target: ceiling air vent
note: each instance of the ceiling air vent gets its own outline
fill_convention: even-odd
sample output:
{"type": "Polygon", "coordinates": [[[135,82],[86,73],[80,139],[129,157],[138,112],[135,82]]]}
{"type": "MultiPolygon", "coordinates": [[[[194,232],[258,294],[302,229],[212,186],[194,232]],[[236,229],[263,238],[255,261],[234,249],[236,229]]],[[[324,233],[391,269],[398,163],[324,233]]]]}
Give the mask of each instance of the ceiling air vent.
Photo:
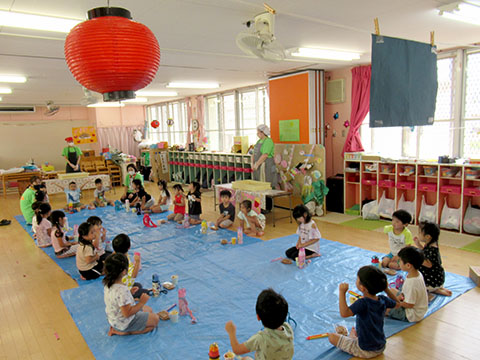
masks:
{"type": "Polygon", "coordinates": [[[9,113],[34,113],[36,110],[34,106],[0,106],[0,114],[9,113]]]}

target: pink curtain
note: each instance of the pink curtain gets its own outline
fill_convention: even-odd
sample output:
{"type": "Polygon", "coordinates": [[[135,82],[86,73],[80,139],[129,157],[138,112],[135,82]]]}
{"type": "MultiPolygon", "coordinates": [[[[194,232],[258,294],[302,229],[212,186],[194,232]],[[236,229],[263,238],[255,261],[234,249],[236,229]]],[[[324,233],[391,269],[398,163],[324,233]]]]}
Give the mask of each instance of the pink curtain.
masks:
{"type": "Polygon", "coordinates": [[[140,154],[138,146],[138,143],[134,141],[133,135],[133,131],[137,129],[143,132],[143,126],[133,126],[131,127],[119,127],[97,128],[97,132],[99,141],[101,148],[105,148],[110,146],[119,150],[127,154],[136,156],[138,158],[140,154]]]}
{"type": "Polygon", "coordinates": [[[361,141],[359,130],[362,123],[369,111],[370,99],[371,69],[371,65],[366,66],[359,66],[352,69],[352,100],[350,120],[350,126],[341,156],[346,152],[358,152],[364,150],[361,141]]]}

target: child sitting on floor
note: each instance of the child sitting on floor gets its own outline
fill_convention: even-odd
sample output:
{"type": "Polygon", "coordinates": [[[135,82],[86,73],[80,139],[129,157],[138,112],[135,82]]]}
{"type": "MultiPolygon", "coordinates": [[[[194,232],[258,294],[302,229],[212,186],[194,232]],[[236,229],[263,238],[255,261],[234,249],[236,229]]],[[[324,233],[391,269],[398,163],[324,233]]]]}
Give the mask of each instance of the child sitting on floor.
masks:
{"type": "Polygon", "coordinates": [[[76,262],[77,268],[83,280],[92,280],[102,276],[103,270],[103,260],[97,252],[95,247],[94,242],[96,236],[94,226],[92,224],[85,222],[80,225],[78,229],[79,241],[79,245],[76,254],[76,262]]]}
{"type": "MultiPolygon", "coordinates": [[[[236,327],[232,321],[228,321],[225,326],[225,329],[229,335],[230,343],[235,354],[240,355],[255,351],[255,358],[267,360],[291,360],[294,353],[294,334],[290,325],[285,321],[288,313],[288,304],[284,298],[272,289],[262,290],[257,299],[256,306],[257,319],[261,321],[265,329],[252,336],[244,343],[240,344],[236,336],[236,327]]],[[[250,357],[244,357],[243,360],[254,360],[250,357]]]]}
{"type": "Polygon", "coordinates": [[[388,236],[390,249],[390,253],[382,259],[382,267],[387,268],[386,272],[392,276],[396,272],[389,269],[400,270],[398,252],[406,246],[413,245],[412,233],[406,228],[413,218],[406,210],[396,210],[392,216],[392,225],[388,225],[384,227],[384,231],[388,236]]]}
{"type": "Polygon", "coordinates": [[[46,203],[42,203],[39,208],[36,214],[36,219],[37,225],[35,230],[36,234],[37,246],[40,247],[47,247],[52,245],[51,239],[51,235],[52,225],[48,218],[51,213],[51,208],[50,204],[46,203]]]}
{"type": "Polygon", "coordinates": [[[124,284],[128,287],[128,289],[136,288],[137,290],[134,294],[132,291],[132,294],[135,299],[139,299],[142,293],[148,293],[148,290],[144,289],[141,284],[135,281],[141,266],[141,258],[139,254],[134,254],[134,262],[132,263],[128,254],[131,246],[131,242],[129,236],[125,234],[119,234],[114,238],[112,243],[113,249],[115,253],[119,253],[125,255],[128,260],[128,269],[127,274],[123,277],[122,282],[124,284]]]}
{"type": "Polygon", "coordinates": [[[440,232],[438,225],[432,222],[420,222],[418,230],[418,236],[413,239],[418,248],[423,250],[424,261],[419,270],[422,274],[424,278],[425,284],[429,293],[433,293],[448,296],[452,295],[451,291],[443,287],[445,280],[445,274],[438,245],[438,241],[440,232]]]}
{"type": "Polygon", "coordinates": [[[104,207],[107,205],[114,206],[114,201],[110,200],[105,197],[105,191],[106,193],[109,189],[104,188],[103,185],[102,180],[99,178],[95,180],[95,185],[96,189],[94,191],[94,201],[92,205],[95,207],[104,207]]]}
{"type": "Polygon", "coordinates": [[[194,181],[189,184],[189,193],[187,194],[188,204],[188,209],[189,221],[191,225],[194,225],[202,223],[200,216],[202,214],[201,199],[200,184],[194,181]]]}
{"type": "Polygon", "coordinates": [[[349,337],[338,333],[328,333],[330,343],[343,351],[360,358],[370,358],[378,356],[384,352],[386,344],[386,340],[384,332],[384,320],[386,309],[397,307],[397,300],[395,296],[389,288],[386,276],[381,270],[373,266],[363,266],[357,273],[356,287],[363,293],[363,298],[357,299],[349,308],[346,301],[346,293],[349,287],[347,283],[343,283],[339,285],[339,306],[340,314],[343,318],[356,316],[356,324],[349,337]],[[384,291],[390,298],[377,293],[384,291]]]}
{"type": "Polygon", "coordinates": [[[152,206],[151,208],[151,212],[154,213],[160,213],[168,211],[169,207],[171,204],[171,196],[169,190],[168,192],[167,183],[165,180],[160,180],[158,181],[158,185],[160,192],[160,197],[157,205],[152,206]]]}
{"type": "Polygon", "coordinates": [[[151,195],[146,192],[140,179],[134,179],[133,182],[134,189],[136,196],[131,205],[141,209],[142,210],[147,210],[151,208],[154,204],[154,200],[151,195]]]}
{"type": "Polygon", "coordinates": [[[32,209],[34,213],[33,217],[32,218],[32,227],[31,227],[33,234],[33,236],[36,240],[36,230],[38,225],[37,218],[38,220],[37,215],[41,205],[44,202],[40,201],[35,201],[32,205],[32,209]]]}
{"type": "Polygon", "coordinates": [[[106,236],[106,229],[102,226],[103,222],[98,216],[92,216],[87,219],[87,223],[88,223],[94,226],[95,239],[93,243],[95,247],[97,253],[102,257],[103,261],[109,255],[113,252],[105,250],[106,236]]]}
{"type": "Polygon", "coordinates": [[[252,202],[249,200],[244,200],[240,205],[240,212],[238,215],[240,222],[240,226],[245,234],[249,235],[258,236],[263,236],[266,223],[266,220],[264,215],[260,213],[258,215],[252,208],[252,202]]]}
{"type": "Polygon", "coordinates": [[[305,252],[306,258],[310,258],[320,256],[320,252],[319,241],[321,237],[321,234],[311,216],[308,209],[305,205],[297,205],[293,211],[293,217],[299,225],[296,232],[299,237],[295,246],[288,249],[285,253],[287,258],[294,260],[298,257],[300,248],[305,248],[305,252]]]}
{"type": "MultiPolygon", "coordinates": [[[[184,219],[186,205],[185,204],[185,198],[184,191],[181,185],[176,183],[173,187],[174,193],[175,194],[174,201],[174,213],[167,216],[167,220],[174,221],[181,224],[184,219]]],[[[166,221],[162,221],[163,224],[166,221]]]]}
{"type": "MultiPolygon", "coordinates": [[[[146,293],[142,294],[137,305],[132,295],[136,290],[136,288],[129,289],[122,281],[123,277],[128,273],[128,260],[124,254],[114,253],[107,258],[105,262],[105,276],[103,280],[104,288],[104,294],[105,310],[110,327],[108,335],[123,335],[142,334],[152,331],[158,324],[159,320],[159,316],[165,316],[166,310],[157,314],[153,313],[151,308],[145,305],[150,298],[146,293]]],[[[168,313],[165,317],[168,318],[168,313]]]]}
{"type": "Polygon", "coordinates": [[[218,230],[218,228],[226,228],[230,227],[233,223],[235,219],[235,206],[230,202],[231,196],[231,192],[227,190],[222,190],[220,193],[220,198],[221,202],[219,206],[220,213],[220,217],[218,218],[214,227],[211,228],[214,230],[218,230]]]}
{"type": "Polygon", "coordinates": [[[408,272],[407,276],[403,285],[402,292],[398,297],[401,306],[388,312],[388,316],[394,319],[403,321],[414,322],[422,320],[428,309],[428,302],[427,291],[422,274],[418,270],[424,261],[424,257],[420,250],[414,247],[409,246],[400,250],[398,254],[400,258],[400,266],[402,270],[408,272]]]}
{"type": "Polygon", "coordinates": [[[75,256],[79,242],[69,241],[74,239],[67,237],[63,230],[65,223],[65,212],[58,210],[52,212],[51,217],[52,228],[51,233],[51,238],[53,247],[57,258],[63,258],[75,256]]]}
{"type": "Polygon", "coordinates": [[[49,199],[46,188],[46,184],[44,182],[39,185],[35,185],[34,188],[36,190],[35,197],[36,201],[48,203],[49,201],[49,199]]]}
{"type": "Polygon", "coordinates": [[[64,210],[67,211],[71,210],[70,207],[81,210],[86,208],[86,205],[82,204],[80,201],[81,194],[81,190],[89,183],[87,182],[79,188],[78,188],[77,184],[73,181],[71,183],[70,181],[68,188],[64,188],[57,184],[53,184],[63,190],[65,192],[66,196],[67,205],[65,206],[64,210]]]}

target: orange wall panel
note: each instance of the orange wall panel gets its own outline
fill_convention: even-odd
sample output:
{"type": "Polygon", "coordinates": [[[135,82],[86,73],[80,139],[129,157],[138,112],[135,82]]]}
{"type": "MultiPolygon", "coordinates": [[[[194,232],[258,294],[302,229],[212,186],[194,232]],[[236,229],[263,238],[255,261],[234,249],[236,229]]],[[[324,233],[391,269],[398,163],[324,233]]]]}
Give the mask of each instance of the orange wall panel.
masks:
{"type": "Polygon", "coordinates": [[[298,143],[309,144],[309,106],[308,102],[309,96],[309,91],[308,87],[309,73],[300,73],[297,74],[269,80],[270,119],[271,137],[275,143],[298,143]],[[279,120],[291,120],[293,119],[300,119],[300,141],[296,142],[281,142],[279,136],[279,120]]]}

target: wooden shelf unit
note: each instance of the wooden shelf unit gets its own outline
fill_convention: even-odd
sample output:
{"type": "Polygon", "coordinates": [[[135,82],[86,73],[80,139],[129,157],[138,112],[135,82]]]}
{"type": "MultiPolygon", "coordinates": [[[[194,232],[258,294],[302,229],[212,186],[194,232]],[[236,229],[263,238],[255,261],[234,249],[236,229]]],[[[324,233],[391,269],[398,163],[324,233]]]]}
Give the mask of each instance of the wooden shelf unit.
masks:
{"type": "Polygon", "coordinates": [[[168,160],[170,171],[170,180],[176,182],[188,184],[192,181],[198,181],[202,187],[206,184],[207,188],[212,188],[212,185],[227,183],[234,181],[252,179],[252,172],[251,163],[252,159],[251,155],[245,154],[222,153],[204,152],[168,151],[168,160]]]}
{"type": "Polygon", "coordinates": [[[387,198],[395,200],[395,209],[398,210],[398,203],[402,194],[405,196],[405,200],[414,202],[415,208],[414,223],[417,224],[423,196],[427,204],[432,205],[437,204],[437,223],[439,223],[445,201],[450,208],[462,208],[459,232],[463,233],[463,223],[465,212],[469,202],[480,207],[480,164],[466,164],[462,165],[456,164],[409,162],[386,162],[373,160],[351,159],[345,158],[344,163],[344,169],[351,169],[358,168],[360,171],[344,171],[345,180],[344,185],[344,205],[345,213],[355,205],[359,207],[361,215],[362,202],[366,199],[379,200],[385,192],[387,198]],[[367,166],[377,163],[377,172],[366,171],[367,166]],[[476,177],[466,175],[466,171],[474,171],[478,170],[476,177]],[[388,165],[392,171],[386,172],[382,170],[383,165],[388,165]],[[405,172],[413,167],[413,173],[405,172]],[[428,176],[425,172],[426,167],[429,172],[428,176]]]}

